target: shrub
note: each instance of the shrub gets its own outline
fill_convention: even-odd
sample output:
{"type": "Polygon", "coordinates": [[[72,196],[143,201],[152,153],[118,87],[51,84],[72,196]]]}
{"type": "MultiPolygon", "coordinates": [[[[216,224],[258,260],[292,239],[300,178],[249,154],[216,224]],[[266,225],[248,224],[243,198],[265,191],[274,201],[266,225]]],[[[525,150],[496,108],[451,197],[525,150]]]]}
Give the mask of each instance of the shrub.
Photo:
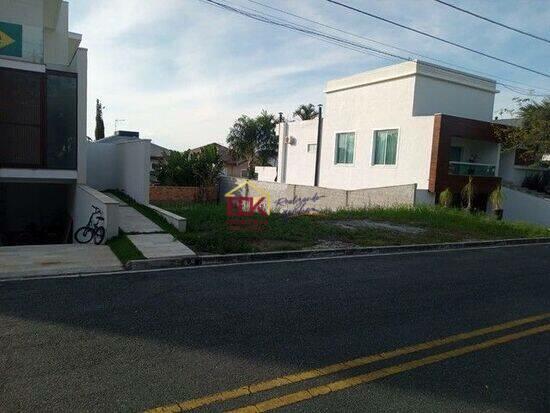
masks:
{"type": "Polygon", "coordinates": [[[498,210],[502,209],[504,197],[502,190],[502,187],[499,185],[496,189],[492,191],[489,197],[489,200],[492,205],[494,210],[498,210]]]}
{"type": "Polygon", "coordinates": [[[205,200],[205,192],[204,188],[215,185],[223,169],[223,162],[215,146],[209,145],[201,149],[200,153],[192,153],[188,150],[184,152],[171,151],[168,155],[161,163],[158,168],[157,175],[157,179],[161,185],[190,186],[197,186],[201,188],[201,193],[200,198],[205,200]]]}
{"type": "Polygon", "coordinates": [[[449,187],[439,194],[439,202],[442,206],[447,207],[447,208],[452,206],[453,202],[454,196],[449,187]]]}
{"type": "Polygon", "coordinates": [[[464,203],[466,204],[465,208],[470,211],[474,210],[473,209],[473,204],[475,193],[475,189],[473,184],[473,180],[472,176],[470,176],[467,184],[462,188],[461,193],[462,198],[464,203]]]}

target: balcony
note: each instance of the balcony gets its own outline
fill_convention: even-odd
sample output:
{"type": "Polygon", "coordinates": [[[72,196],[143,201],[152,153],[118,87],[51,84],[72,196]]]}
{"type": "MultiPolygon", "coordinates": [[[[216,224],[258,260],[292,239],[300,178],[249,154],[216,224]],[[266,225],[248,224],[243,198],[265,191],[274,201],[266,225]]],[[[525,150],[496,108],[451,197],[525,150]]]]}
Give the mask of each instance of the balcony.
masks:
{"type": "Polygon", "coordinates": [[[434,126],[429,184],[429,191],[438,193],[448,188],[455,193],[459,193],[468,181],[468,176],[473,176],[477,193],[486,195],[499,185],[501,180],[498,176],[500,159],[500,145],[492,124],[488,122],[445,115],[435,114],[434,119],[434,126]]]}
{"type": "Polygon", "coordinates": [[[454,175],[468,176],[491,177],[496,177],[496,165],[492,164],[473,163],[469,162],[465,162],[449,161],[449,174],[454,175]]]}

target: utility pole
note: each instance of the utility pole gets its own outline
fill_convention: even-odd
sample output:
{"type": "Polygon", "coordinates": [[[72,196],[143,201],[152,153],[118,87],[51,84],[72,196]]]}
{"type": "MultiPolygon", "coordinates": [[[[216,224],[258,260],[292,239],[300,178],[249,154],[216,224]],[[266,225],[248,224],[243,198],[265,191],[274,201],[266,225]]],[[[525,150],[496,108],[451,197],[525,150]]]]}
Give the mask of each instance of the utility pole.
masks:
{"type": "Polygon", "coordinates": [[[319,186],[320,162],[321,149],[322,131],[323,122],[322,117],[322,104],[318,104],[318,124],[316,152],[315,169],[314,182],[314,186],[319,186]]]}

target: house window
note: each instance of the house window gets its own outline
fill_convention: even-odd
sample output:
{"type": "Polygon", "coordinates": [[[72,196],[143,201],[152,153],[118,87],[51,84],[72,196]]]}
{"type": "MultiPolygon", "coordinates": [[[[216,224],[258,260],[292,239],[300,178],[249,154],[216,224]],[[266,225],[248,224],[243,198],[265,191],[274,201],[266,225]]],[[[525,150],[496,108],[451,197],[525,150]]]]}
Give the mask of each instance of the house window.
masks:
{"type": "Polygon", "coordinates": [[[310,153],[316,153],[317,148],[317,144],[308,144],[307,147],[307,152],[310,153]]]}
{"type": "Polygon", "coordinates": [[[46,114],[47,112],[47,164],[48,168],[59,169],[77,169],[77,78],[75,75],[52,72],[48,72],[46,77],[47,105],[46,114]]]}
{"type": "Polygon", "coordinates": [[[374,140],[374,154],[373,165],[395,165],[396,163],[398,133],[398,129],[392,129],[390,130],[381,130],[375,131],[374,140]]]}
{"type": "Polygon", "coordinates": [[[248,169],[242,169],[241,172],[241,178],[248,178],[248,169]]]}
{"type": "Polygon", "coordinates": [[[26,72],[8,69],[0,69],[0,167],[29,167],[34,168],[42,166],[42,155],[41,150],[43,121],[42,117],[43,107],[43,74],[34,72],[26,72]]]}
{"type": "Polygon", "coordinates": [[[451,146],[450,151],[449,161],[454,162],[460,162],[462,159],[462,147],[456,146],[451,146]]]}
{"type": "Polygon", "coordinates": [[[335,162],[337,164],[353,164],[354,160],[355,138],[355,133],[336,133],[336,139],[335,162]]]}

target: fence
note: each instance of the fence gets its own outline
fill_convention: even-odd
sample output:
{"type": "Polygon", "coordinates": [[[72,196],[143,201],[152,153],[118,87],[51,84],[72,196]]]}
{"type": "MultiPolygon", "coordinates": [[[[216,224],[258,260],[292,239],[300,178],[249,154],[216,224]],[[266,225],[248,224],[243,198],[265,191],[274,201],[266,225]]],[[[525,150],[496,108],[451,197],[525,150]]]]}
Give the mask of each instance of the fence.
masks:
{"type": "MultiPolygon", "coordinates": [[[[175,202],[182,203],[189,203],[196,202],[199,198],[199,194],[200,188],[196,187],[170,186],[151,186],[149,196],[151,203],[175,202]]],[[[217,191],[215,187],[210,187],[205,189],[206,199],[208,201],[215,201],[217,198],[217,191]]]]}
{"type": "MultiPolygon", "coordinates": [[[[412,184],[386,187],[351,190],[344,190],[270,182],[256,181],[251,181],[259,190],[269,195],[271,200],[271,208],[276,211],[283,212],[294,210],[302,204],[304,210],[311,208],[318,210],[334,210],[350,208],[361,208],[386,207],[400,205],[414,205],[415,201],[416,184],[412,184]]],[[[220,180],[219,189],[219,198],[223,199],[226,193],[245,183],[246,179],[230,177],[224,177],[220,180]]],[[[238,195],[244,195],[244,187],[234,192],[238,195]]]]}

